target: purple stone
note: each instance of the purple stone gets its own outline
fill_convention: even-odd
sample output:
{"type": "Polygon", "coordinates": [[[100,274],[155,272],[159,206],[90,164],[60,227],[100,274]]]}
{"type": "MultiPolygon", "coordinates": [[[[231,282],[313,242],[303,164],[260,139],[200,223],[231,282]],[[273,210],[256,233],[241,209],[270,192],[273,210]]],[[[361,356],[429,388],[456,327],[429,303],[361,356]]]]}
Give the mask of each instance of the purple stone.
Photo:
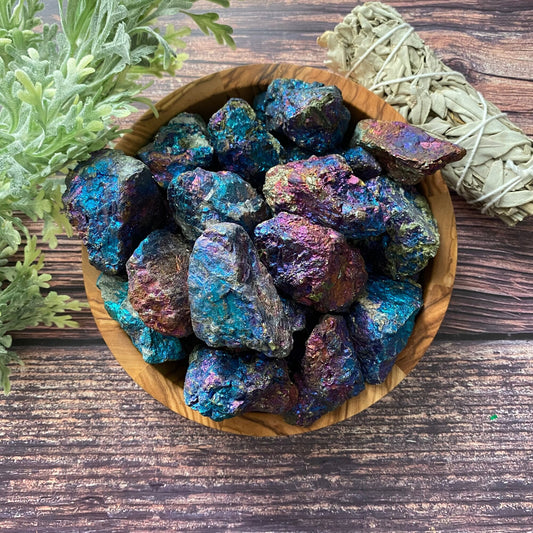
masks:
{"type": "Polygon", "coordinates": [[[258,223],[268,218],[270,211],[264,200],[251,185],[242,179],[236,174],[228,171],[212,172],[198,168],[192,171],[182,173],[172,180],[167,190],[169,203],[174,219],[187,238],[194,240],[210,225],[222,222],[232,222],[243,226],[250,235],[258,223]]]}
{"type": "Polygon", "coordinates": [[[173,177],[198,167],[209,168],[213,163],[214,151],[209,141],[206,124],[200,115],[189,113],[180,113],[158,131],[152,143],[142,148],[138,154],[139,158],[148,165],[157,183],[165,189],[173,177]]]}
{"type": "Polygon", "coordinates": [[[375,157],[363,148],[359,146],[354,146],[356,147],[349,148],[338,153],[346,160],[354,175],[363,180],[367,180],[379,176],[382,171],[380,164],[375,157]]]}
{"type": "Polygon", "coordinates": [[[312,222],[330,227],[350,238],[362,238],[382,234],[385,230],[384,215],[380,204],[362,181],[353,175],[351,169],[342,157],[337,155],[329,155],[321,157],[313,156],[306,160],[292,162],[274,167],[267,172],[263,191],[267,202],[275,212],[285,211],[307,217],[312,222]]]}
{"type": "Polygon", "coordinates": [[[445,140],[435,138],[416,126],[400,122],[366,119],[358,122],[351,143],[353,145],[361,145],[375,156],[384,168],[386,174],[401,184],[410,185],[420,182],[424,176],[432,174],[449,163],[460,160],[466,155],[466,151],[461,147],[445,140]]]}
{"type": "Polygon", "coordinates": [[[67,177],[67,189],[63,196],[68,216],[86,246],[90,263],[101,271],[112,275],[124,273],[126,262],[136,247],[151,231],[157,227],[164,216],[164,209],[161,196],[148,168],[144,163],[117,150],[106,149],[94,153],[89,160],[80,163],[67,177]]]}
{"type": "Polygon", "coordinates": [[[369,383],[376,384],[383,382],[391,370],[399,353],[403,350],[414,327],[416,315],[423,304],[422,291],[421,286],[415,283],[404,281],[396,281],[383,277],[369,279],[366,289],[353,306],[347,318],[352,338],[361,366],[365,380],[369,383]]]}
{"type": "Polygon", "coordinates": [[[192,322],[196,336],[212,347],[226,347],[239,350],[254,350],[263,353],[269,357],[285,358],[291,351],[293,342],[290,324],[269,273],[259,260],[250,237],[241,226],[230,223],[220,223],[208,227],[195,243],[190,259],[188,280],[192,322]]]}
{"type": "Polygon", "coordinates": [[[312,307],[321,312],[340,311],[345,310],[350,306],[364,287],[367,279],[367,275],[361,254],[349,246],[344,236],[336,231],[313,223],[304,217],[282,212],[275,217],[258,225],[255,231],[255,244],[262,261],[266,266],[278,289],[300,303],[312,307]]]}
{"type": "Polygon", "coordinates": [[[308,83],[300,80],[281,78],[271,82],[267,90],[264,100],[264,112],[268,129],[282,134],[302,148],[321,154],[326,153],[341,142],[348,128],[350,117],[350,113],[343,103],[341,90],[334,86],[326,86],[318,82],[308,83]]]}
{"type": "Polygon", "coordinates": [[[383,250],[377,255],[383,259],[377,266],[383,274],[394,279],[403,279],[412,277],[419,273],[437,253],[440,241],[437,223],[424,196],[417,192],[415,188],[405,188],[387,177],[378,177],[367,182],[367,187],[373,191],[379,202],[383,205],[387,215],[386,227],[387,231],[387,238],[381,240],[379,244],[383,250]]]}
{"type": "Polygon", "coordinates": [[[141,242],[127,263],[127,269],[129,285],[129,299],[133,307],[146,325],[164,334],[182,337],[190,335],[192,331],[187,281],[190,250],[187,244],[179,237],[166,230],[159,230],[152,233],[141,242]]]}
{"type": "Polygon", "coordinates": [[[325,315],[311,333],[306,343],[306,349],[295,377],[299,390],[299,396],[297,404],[292,408],[286,416],[287,422],[304,426],[310,425],[324,414],[338,407],[348,399],[360,393],[364,388],[363,376],[360,367],[345,319],[341,316],[325,315]]]}
{"type": "Polygon", "coordinates": [[[208,130],[220,164],[225,169],[236,173],[254,184],[261,184],[266,171],[273,166],[279,164],[282,151],[280,142],[268,132],[263,124],[258,120],[252,107],[244,100],[237,98],[231,98],[224,106],[211,117],[208,124],[208,130]]]}
{"type": "Polygon", "coordinates": [[[204,416],[219,421],[236,416],[245,412],[256,411],[279,414],[283,413],[295,403],[299,392],[290,379],[286,361],[270,359],[261,354],[245,353],[237,355],[214,349],[197,347],[191,354],[184,384],[184,396],[186,404],[204,416]]]}

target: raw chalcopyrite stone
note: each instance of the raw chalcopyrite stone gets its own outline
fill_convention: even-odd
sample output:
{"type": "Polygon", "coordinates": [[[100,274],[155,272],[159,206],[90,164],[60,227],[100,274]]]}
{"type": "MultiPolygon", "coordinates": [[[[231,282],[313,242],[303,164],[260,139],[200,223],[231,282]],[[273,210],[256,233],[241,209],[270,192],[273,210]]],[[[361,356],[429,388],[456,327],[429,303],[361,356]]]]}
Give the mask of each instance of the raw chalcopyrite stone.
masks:
{"type": "Polygon", "coordinates": [[[254,241],[260,257],[271,275],[277,288],[298,302],[312,307],[321,312],[340,311],[347,309],[351,305],[366,283],[367,275],[361,254],[349,246],[344,236],[335,230],[318,225],[301,216],[283,212],[275,217],[262,223],[256,227],[254,241]]]}
{"type": "Polygon", "coordinates": [[[375,156],[383,167],[386,174],[403,185],[415,184],[421,181],[424,176],[432,174],[449,163],[462,159],[466,153],[465,149],[447,141],[435,138],[419,128],[402,122],[384,121],[369,119],[358,121],[351,143],[355,145],[361,145],[375,156]]]}
{"type": "Polygon", "coordinates": [[[270,357],[286,357],[291,351],[293,341],[289,323],[271,277],[259,260],[250,237],[241,226],[230,223],[220,223],[207,228],[195,243],[190,259],[188,280],[192,322],[195,334],[210,346],[244,350],[249,349],[261,352],[270,357]]]}
{"type": "Polygon", "coordinates": [[[291,331],[295,332],[304,330],[306,326],[306,310],[304,307],[290,299],[281,297],[282,304],[286,315],[289,322],[291,331]]]}
{"type": "Polygon", "coordinates": [[[262,182],[265,172],[273,166],[279,164],[282,151],[280,142],[268,132],[263,124],[258,120],[252,107],[244,100],[237,98],[232,98],[218,111],[209,120],[208,126],[211,142],[214,147],[219,163],[227,170],[235,172],[245,179],[255,184],[262,182]]]}
{"type": "Polygon", "coordinates": [[[353,341],[361,366],[365,380],[369,383],[375,384],[383,382],[392,368],[400,351],[404,348],[413,329],[416,315],[423,303],[421,286],[415,283],[396,281],[384,277],[369,279],[366,290],[358,299],[347,316],[349,326],[353,341]]]}
{"type": "Polygon", "coordinates": [[[324,414],[336,408],[349,398],[358,394],[365,388],[361,370],[345,319],[341,316],[325,315],[311,333],[307,341],[305,353],[301,361],[299,370],[296,375],[295,380],[299,389],[299,396],[297,404],[290,410],[286,417],[289,423],[305,426],[310,425],[324,414]]]}
{"type": "Polygon", "coordinates": [[[187,281],[190,250],[187,244],[179,237],[166,230],[157,230],[144,239],[136,249],[127,263],[127,269],[129,284],[129,299],[132,305],[137,311],[146,325],[162,333],[179,337],[185,337],[192,333],[187,281]]]}
{"type": "Polygon", "coordinates": [[[111,318],[117,321],[121,328],[125,331],[141,354],[145,362],[155,364],[184,359],[187,355],[178,338],[171,336],[164,335],[146,326],[128,300],[128,282],[117,276],[112,276],[102,273],[97,280],[97,286],[101,292],[105,307],[111,318]]]}
{"type": "Polygon", "coordinates": [[[184,396],[186,404],[200,413],[216,421],[220,421],[250,411],[258,411],[279,414],[284,412],[295,403],[298,395],[297,389],[290,379],[286,361],[270,359],[261,354],[247,353],[236,355],[218,349],[196,347],[190,357],[184,384],[184,396]]]}
{"type": "Polygon", "coordinates": [[[150,169],[156,182],[165,189],[173,177],[181,173],[198,167],[209,168],[213,161],[214,151],[209,141],[206,124],[200,115],[185,112],[177,115],[166,125],[159,129],[152,143],[148,144],[139,151],[138,156],[150,169]]]}
{"type": "Polygon", "coordinates": [[[320,157],[313,156],[306,160],[292,162],[274,167],[267,172],[263,192],[267,202],[275,212],[286,211],[306,217],[315,223],[328,226],[350,238],[362,238],[382,234],[385,230],[384,214],[379,203],[363,182],[353,175],[351,169],[340,155],[328,155],[320,157]]]}
{"type": "Polygon", "coordinates": [[[102,150],[94,153],[90,159],[78,165],[67,179],[67,189],[62,198],[70,221],[77,229],[80,237],[86,246],[90,263],[101,271],[110,274],[122,274],[125,270],[125,263],[141,240],[159,224],[163,211],[162,198],[149,170],[144,163],[117,150],[102,150]]]}
{"type": "Polygon", "coordinates": [[[258,223],[268,218],[270,211],[264,200],[251,185],[234,173],[229,171],[211,172],[200,168],[177,175],[171,182],[167,190],[170,209],[176,222],[188,239],[195,240],[210,225],[221,222],[232,222],[242,225],[250,235],[258,223]]]}
{"type": "Polygon", "coordinates": [[[378,177],[367,182],[367,187],[374,192],[378,201],[383,204],[388,215],[386,223],[387,233],[387,239],[381,241],[383,262],[379,266],[384,274],[395,279],[403,279],[414,276],[426,266],[429,260],[435,256],[438,250],[440,241],[437,223],[433,216],[427,200],[413,188],[404,188],[392,180],[386,177],[378,177]]]}
{"type": "Polygon", "coordinates": [[[267,128],[272,131],[282,134],[299,146],[319,154],[323,154],[339,144],[342,140],[347,130],[350,119],[350,113],[344,105],[340,90],[334,86],[326,86],[318,82],[308,83],[300,80],[282,78],[272,81],[267,90],[264,101],[264,111],[267,128]]]}
{"type": "Polygon", "coordinates": [[[345,150],[340,153],[347,163],[351,168],[354,175],[363,180],[365,180],[379,176],[382,171],[380,164],[375,157],[363,148],[359,146],[356,146],[345,150]]]}

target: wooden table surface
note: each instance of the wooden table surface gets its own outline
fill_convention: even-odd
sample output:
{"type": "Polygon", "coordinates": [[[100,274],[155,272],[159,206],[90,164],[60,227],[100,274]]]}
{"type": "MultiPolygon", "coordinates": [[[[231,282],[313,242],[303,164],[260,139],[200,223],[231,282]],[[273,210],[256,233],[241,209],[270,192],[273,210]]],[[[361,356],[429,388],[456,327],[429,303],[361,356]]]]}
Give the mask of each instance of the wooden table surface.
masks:
{"type": "MultiPolygon", "coordinates": [[[[0,399],[0,530],[21,532],[94,531],[289,531],[533,531],[533,218],[512,229],[482,215],[453,194],[459,238],[458,270],[454,292],[447,316],[432,346],[413,372],[391,393],[366,411],[340,424],[301,436],[256,439],[217,432],[177,416],[150,397],[127,376],[102,341],[88,310],[76,315],[81,329],[65,331],[42,327],[16,334],[15,346],[27,365],[13,375],[13,393],[0,399]]],[[[446,63],[463,72],[469,81],[531,136],[533,132],[532,34],[533,16],[531,0],[390,1],[446,63]]],[[[203,75],[228,67],[254,62],[289,62],[321,67],[326,55],[314,42],[323,31],[333,28],[355,5],[354,1],[288,0],[242,0],[223,13],[223,20],[234,27],[238,50],[230,51],[195,33],[190,41],[190,60],[174,79],[159,80],[146,94],[154,99],[203,75]]],[[[46,254],[55,290],[84,299],[79,241],[62,238],[57,249],[46,254]]],[[[46,0],[47,18],[53,17],[54,1],[46,0]]]]}

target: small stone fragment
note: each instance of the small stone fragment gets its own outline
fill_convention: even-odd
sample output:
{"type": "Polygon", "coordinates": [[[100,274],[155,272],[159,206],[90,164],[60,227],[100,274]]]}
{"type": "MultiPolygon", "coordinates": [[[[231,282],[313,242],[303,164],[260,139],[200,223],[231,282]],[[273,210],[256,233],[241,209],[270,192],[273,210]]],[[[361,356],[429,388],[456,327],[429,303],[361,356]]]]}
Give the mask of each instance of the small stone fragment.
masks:
{"type": "Polygon", "coordinates": [[[302,148],[292,143],[288,143],[284,145],[283,159],[282,164],[287,163],[293,161],[298,161],[307,159],[316,154],[302,148]]]}
{"type": "Polygon", "coordinates": [[[192,171],[185,172],[175,177],[171,182],[167,191],[170,208],[175,221],[188,239],[195,240],[210,225],[221,222],[232,222],[243,226],[250,235],[258,223],[268,218],[270,211],[264,200],[251,185],[234,173],[229,171],[213,172],[198,168],[192,171]]]}
{"type": "Polygon", "coordinates": [[[367,187],[373,192],[380,203],[384,206],[387,213],[386,229],[388,238],[380,243],[383,248],[383,261],[381,265],[381,272],[394,279],[403,279],[412,277],[419,273],[437,253],[440,241],[438,227],[427,201],[424,196],[417,192],[415,188],[405,188],[386,177],[378,177],[367,182],[367,187]]]}
{"type": "Polygon", "coordinates": [[[466,154],[465,149],[448,141],[435,138],[416,126],[401,122],[366,119],[358,122],[350,145],[361,145],[375,156],[384,168],[385,173],[399,183],[406,185],[412,185],[421,181],[424,176],[432,174],[447,164],[462,159],[466,154]]]}
{"type": "Polygon", "coordinates": [[[343,102],[341,90],[334,86],[326,86],[319,82],[308,83],[300,80],[282,78],[271,81],[264,100],[264,112],[268,129],[284,135],[300,147],[319,154],[323,154],[340,144],[348,128],[350,117],[350,113],[343,102]]]}
{"type": "Polygon", "coordinates": [[[199,167],[208,168],[213,164],[214,150],[209,141],[206,124],[201,115],[183,112],[177,115],[166,125],[159,129],[152,143],[145,146],[138,153],[139,158],[150,168],[154,178],[159,185],[166,188],[173,177],[183,172],[199,167]]]}
{"type": "Polygon", "coordinates": [[[263,192],[267,202],[275,212],[285,211],[307,217],[313,222],[330,227],[350,238],[358,239],[382,234],[385,230],[384,215],[380,204],[361,180],[353,175],[351,169],[340,155],[328,155],[320,157],[313,156],[306,160],[292,162],[274,167],[267,172],[263,192]]]}
{"type": "Polygon", "coordinates": [[[164,335],[146,326],[128,300],[128,282],[116,276],[101,274],[97,281],[97,286],[101,292],[105,308],[111,318],[118,322],[121,328],[125,331],[141,354],[144,361],[150,364],[159,364],[164,362],[185,359],[187,355],[178,338],[171,336],[164,335]]]}
{"type": "Polygon", "coordinates": [[[397,356],[406,345],[414,326],[416,315],[423,303],[421,285],[405,281],[395,281],[385,277],[369,279],[366,290],[358,299],[347,316],[348,323],[366,383],[377,384],[383,382],[391,370],[396,360],[397,356]]]}
{"type": "Polygon", "coordinates": [[[184,384],[184,398],[188,406],[213,420],[218,421],[233,417],[245,412],[256,411],[280,414],[284,412],[294,404],[298,395],[298,390],[290,379],[286,361],[270,359],[261,354],[242,353],[237,356],[221,350],[197,347],[191,354],[184,384]]]}
{"type": "Polygon", "coordinates": [[[295,378],[299,391],[298,403],[290,410],[285,419],[290,423],[305,426],[310,425],[323,415],[339,406],[348,399],[360,393],[365,387],[361,370],[345,319],[341,316],[325,315],[311,333],[306,343],[306,350],[295,378]]]}
{"type": "Polygon", "coordinates": [[[289,322],[291,331],[296,332],[304,330],[306,326],[307,317],[306,314],[306,309],[301,305],[288,298],[281,297],[282,304],[286,315],[289,322]]]}
{"type": "Polygon", "coordinates": [[[208,227],[195,243],[190,259],[188,280],[192,322],[195,335],[210,346],[244,350],[249,349],[261,352],[270,357],[283,358],[291,352],[293,342],[291,330],[281,302],[269,273],[259,260],[251,239],[241,226],[231,223],[220,223],[208,227]]]}
{"type": "Polygon", "coordinates": [[[208,124],[210,138],[220,164],[226,170],[234,172],[254,184],[261,184],[266,170],[280,163],[282,151],[280,142],[268,132],[263,124],[258,120],[252,107],[244,100],[237,98],[231,98],[224,106],[211,117],[208,124]]]}
{"type": "Polygon", "coordinates": [[[180,237],[165,230],[157,230],[143,240],[127,262],[127,269],[129,284],[129,300],[146,325],[162,333],[179,337],[185,337],[192,333],[187,281],[190,250],[188,246],[180,237]]]}
{"type": "Polygon", "coordinates": [[[367,275],[361,254],[349,246],[344,236],[335,230],[312,223],[308,218],[284,212],[256,226],[254,241],[260,257],[271,275],[277,288],[298,302],[312,307],[321,312],[342,311],[350,306],[364,287],[367,279],[367,275]]]}
{"type": "Polygon", "coordinates": [[[94,153],[90,159],[79,164],[67,177],[67,189],[63,196],[68,216],[87,248],[89,262],[101,271],[110,274],[124,274],[126,262],[141,240],[157,227],[164,215],[164,210],[161,196],[148,168],[144,163],[117,150],[106,149],[94,153]]]}
{"type": "Polygon", "coordinates": [[[346,160],[354,175],[363,180],[367,180],[379,176],[382,171],[380,164],[375,157],[363,148],[359,146],[354,146],[356,147],[349,148],[338,153],[346,160]]]}

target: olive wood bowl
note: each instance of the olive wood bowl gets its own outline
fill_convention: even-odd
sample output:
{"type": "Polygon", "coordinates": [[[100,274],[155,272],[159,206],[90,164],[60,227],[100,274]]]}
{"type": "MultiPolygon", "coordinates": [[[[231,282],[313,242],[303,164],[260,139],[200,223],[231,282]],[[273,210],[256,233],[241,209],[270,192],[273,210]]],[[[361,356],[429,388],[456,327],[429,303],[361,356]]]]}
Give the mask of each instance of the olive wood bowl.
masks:
{"type": "MultiPolygon", "coordinates": [[[[189,408],[184,402],[183,387],[185,364],[169,363],[151,365],[144,362],[140,354],[120,327],[106,312],[96,282],[99,272],[88,263],[86,251],[82,250],[83,274],[88,300],[97,325],[112,354],[136,383],[152,396],[170,409],[189,419],[209,427],[233,433],[254,436],[276,436],[298,434],[325,427],[351,417],[372,405],[398,385],[416,365],[432,341],[443,319],[450,299],[455,276],[457,257],[457,239],[454,213],[449,193],[439,172],[423,180],[419,190],[425,195],[438,222],[441,244],[437,255],[425,269],[422,280],[424,304],[417,317],[414,329],[405,348],[399,355],[393,369],[383,384],[367,385],[365,390],[333,411],[324,415],[309,427],[300,427],[287,424],[280,415],[251,412],[218,423],[189,408]]],[[[171,93],[156,104],[158,114],[157,118],[151,111],[144,114],[116,146],[127,154],[135,155],[139,149],[150,141],[158,129],[178,113],[185,111],[200,113],[206,120],[231,97],[241,97],[249,102],[275,78],[284,77],[321,82],[327,85],[336,85],[342,92],[344,100],[352,115],[353,123],[363,118],[406,121],[394,109],[373,93],[351,81],[324,70],[285,64],[255,64],[230,69],[203,77],[171,93]]]]}

